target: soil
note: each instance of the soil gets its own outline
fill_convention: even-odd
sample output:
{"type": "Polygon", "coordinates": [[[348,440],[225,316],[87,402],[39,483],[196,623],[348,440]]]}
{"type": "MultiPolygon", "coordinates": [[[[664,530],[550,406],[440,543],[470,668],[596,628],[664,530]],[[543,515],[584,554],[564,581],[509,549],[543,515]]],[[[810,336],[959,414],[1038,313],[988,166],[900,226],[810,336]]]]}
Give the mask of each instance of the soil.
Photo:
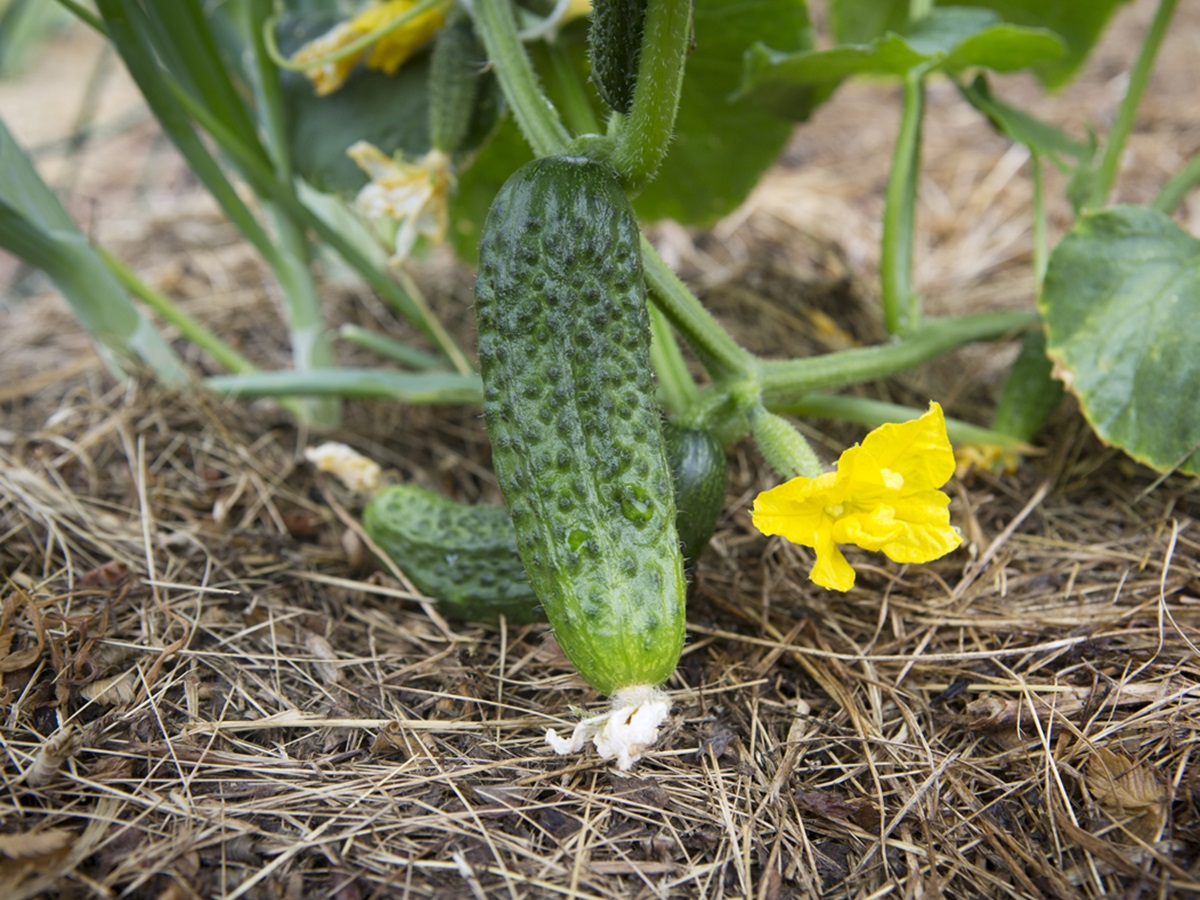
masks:
{"type": "MultiPolygon", "coordinates": [[[[691,579],[687,649],[669,688],[674,712],[656,748],[629,774],[588,754],[553,756],[542,736],[602,707],[542,626],[450,622],[397,571],[374,566],[355,517],[363,501],[305,464],[302,450],[316,441],[269,402],[242,404],[113,377],[45,281],[8,256],[0,260],[0,742],[0,884],[6,897],[874,897],[1166,897],[1200,893],[1196,748],[1200,739],[1200,494],[1195,479],[1159,476],[1098,443],[1068,398],[1015,472],[964,470],[948,487],[965,546],[937,563],[908,568],[856,551],[857,587],[841,596],[810,584],[808,550],[758,534],[747,515],[755,494],[776,480],[748,442],[729,448],[730,488],[718,531],[691,579]]],[[[57,33],[27,72],[0,84],[0,112],[92,237],[261,365],[284,367],[288,351],[267,272],[165,144],[122,72],[87,30],[57,33]]],[[[654,243],[742,343],[763,355],[795,355],[880,339],[875,291],[883,182],[898,120],[895,89],[865,82],[845,88],[797,133],[781,162],[739,210],[706,232],[655,225],[654,243]]],[[[1032,308],[1029,163],[940,84],[930,92],[916,279],[932,313],[1032,308]]],[[[471,502],[499,502],[479,410],[352,401],[336,434],[402,478],[471,502]]],[[[1181,4],[1123,167],[1118,200],[1144,201],[1200,147],[1200,7],[1181,4]]],[[[1124,7],[1077,82],[1048,98],[1028,79],[1004,79],[1002,92],[1081,136],[1107,127],[1154,2],[1124,7]]],[[[934,396],[955,416],[986,425],[1013,348],[1005,343],[972,348],[860,392],[920,407],[934,396]]],[[[437,253],[412,270],[432,306],[469,346],[472,272],[437,253]]],[[[327,270],[328,318],[412,337],[367,290],[327,270]]],[[[863,437],[860,425],[803,422],[826,459],[863,437]]],[[[1071,224],[1061,179],[1050,173],[1052,240],[1071,224]]],[[[1190,198],[1177,218],[1200,233],[1200,199],[1190,198]]],[[[196,372],[216,371],[208,359],[176,342],[196,372]]],[[[376,364],[359,350],[340,348],[341,363],[376,364]]]]}

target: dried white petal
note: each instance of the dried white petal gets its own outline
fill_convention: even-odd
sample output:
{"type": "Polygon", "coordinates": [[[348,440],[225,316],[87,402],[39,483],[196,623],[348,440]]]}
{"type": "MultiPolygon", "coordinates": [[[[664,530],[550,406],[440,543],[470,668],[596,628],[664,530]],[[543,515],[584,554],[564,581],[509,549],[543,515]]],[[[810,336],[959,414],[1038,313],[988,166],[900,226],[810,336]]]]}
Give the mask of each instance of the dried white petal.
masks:
{"type": "Polygon", "coordinates": [[[379,484],[382,470],[378,464],[344,444],[335,442],[328,442],[313,448],[305,448],[304,457],[321,471],[333,474],[350,490],[363,493],[373,491],[379,484]]]}
{"type": "Polygon", "coordinates": [[[659,688],[649,685],[637,685],[620,689],[612,696],[612,709],[608,712],[580,721],[569,738],[560,737],[554,729],[548,730],[545,737],[547,743],[559,756],[579,752],[590,738],[602,759],[616,759],[618,770],[627,771],[657,741],[660,728],[669,716],[670,704],[668,696],[659,688]]]}

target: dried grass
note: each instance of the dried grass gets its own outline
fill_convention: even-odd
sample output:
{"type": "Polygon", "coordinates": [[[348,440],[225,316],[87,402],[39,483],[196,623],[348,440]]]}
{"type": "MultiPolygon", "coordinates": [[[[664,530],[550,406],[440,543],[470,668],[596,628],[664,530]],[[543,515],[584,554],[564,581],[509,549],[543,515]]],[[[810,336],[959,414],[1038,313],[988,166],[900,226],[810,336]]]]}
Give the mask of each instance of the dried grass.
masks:
{"type": "MultiPolygon", "coordinates": [[[[7,315],[0,342],[0,630],[0,885],[6,897],[876,897],[1182,896],[1200,891],[1195,749],[1200,743],[1200,497],[1195,480],[1156,477],[1097,444],[1068,407],[1055,420],[1046,453],[1009,478],[978,474],[952,484],[953,512],[967,547],[930,567],[902,568],[859,554],[859,586],[843,598],[807,583],[807,551],[756,534],[745,510],[770,476],[749,448],[734,449],[728,511],[691,587],[688,648],[670,688],[676,708],[658,749],[629,777],[588,757],[556,758],[543,746],[543,729],[572,722],[571,704],[599,705],[542,628],[449,624],[400,580],[364,564],[350,498],[302,464],[303,436],[264,411],[109,381],[61,312],[43,302],[7,315]]],[[[866,86],[831,105],[742,212],[707,236],[660,228],[658,240],[741,338],[765,353],[798,352],[796,333],[829,320],[815,347],[873,338],[869,281],[882,166],[891,132],[877,125],[881,88],[866,86]],[[866,162],[847,159],[845,136],[858,129],[866,162]]],[[[931,188],[922,208],[930,242],[919,273],[934,302],[957,308],[1027,305],[1028,235],[1009,225],[1026,196],[1025,173],[1000,143],[936,126],[929,126],[931,188]]],[[[255,287],[253,263],[194,202],[180,230],[156,219],[140,258],[222,332],[240,334],[256,357],[272,359],[270,301],[255,287]]],[[[467,500],[497,500],[477,410],[406,410],[360,402],[340,435],[409,478],[467,500]]],[[[952,411],[969,418],[993,395],[1004,354],[977,351],[881,387],[892,398],[946,397],[952,411]]],[[[1146,126],[1182,137],[1167,149],[1143,139],[1134,152],[1190,155],[1200,136],[1162,100],[1146,126]]],[[[1110,40],[1072,109],[1109,109],[1103,74],[1117,51],[1110,40]]],[[[462,272],[435,266],[421,275],[448,310],[463,308],[462,272]]],[[[1166,65],[1195,93],[1197,55],[1180,36],[1166,65]]],[[[341,297],[335,315],[362,320],[380,315],[367,298],[341,297]]],[[[1122,15],[1124,49],[1147,15],[1144,2],[1122,15]]],[[[856,428],[832,428],[829,447],[859,438],[856,428]]]]}

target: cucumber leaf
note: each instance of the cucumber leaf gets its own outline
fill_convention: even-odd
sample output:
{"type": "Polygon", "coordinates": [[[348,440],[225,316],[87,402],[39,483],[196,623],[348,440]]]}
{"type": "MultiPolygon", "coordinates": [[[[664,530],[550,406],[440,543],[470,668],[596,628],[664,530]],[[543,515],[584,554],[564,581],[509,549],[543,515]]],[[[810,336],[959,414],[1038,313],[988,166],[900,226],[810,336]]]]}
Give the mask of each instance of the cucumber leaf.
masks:
{"type": "MultiPolygon", "coordinates": [[[[390,156],[399,152],[412,159],[430,150],[428,77],[430,57],[428,49],[406,62],[394,76],[359,66],[336,93],[325,97],[317,97],[310,82],[300,72],[280,71],[287,113],[288,142],[292,161],[297,173],[318,190],[350,197],[366,183],[366,176],[346,154],[347,147],[363,139],[390,156]]],[[[489,77],[480,88],[462,153],[469,154],[481,147],[492,134],[501,112],[498,92],[489,77]]],[[[305,17],[293,14],[282,17],[276,27],[276,39],[282,53],[289,54],[308,40],[324,32],[335,20],[323,15],[305,17]]]]}
{"type": "MultiPolygon", "coordinates": [[[[744,0],[733,6],[722,0],[696,0],[694,8],[696,46],[687,62],[674,140],[659,174],[633,203],[642,221],[671,218],[686,224],[706,224],[731,211],[741,202],[780,153],[791,135],[792,123],[769,112],[729,100],[740,79],[742,54],[755,42],[770,38],[786,49],[811,48],[812,34],[804,0],[744,0]]],[[[452,240],[458,253],[468,260],[476,258],[479,232],[492,200],[504,180],[531,155],[514,124],[505,120],[468,170],[461,173],[451,210],[452,240]]],[[[574,24],[559,35],[576,62],[586,66],[585,23],[574,24]]],[[[809,112],[828,92],[811,91],[805,101],[809,112]]],[[[589,86],[596,115],[603,122],[605,109],[589,86]]],[[[541,72],[552,98],[557,93],[548,69],[541,72]]]]}
{"type": "MultiPolygon", "coordinates": [[[[812,33],[804,0],[744,0],[733,5],[725,0],[696,0],[694,8],[695,49],[688,58],[674,140],[661,170],[633,205],[643,220],[670,218],[689,224],[706,224],[734,209],[756,184],[760,176],[777,158],[792,133],[790,123],[763,110],[729,99],[739,85],[743,53],[756,42],[769,40],[774,46],[788,53],[812,48],[812,33]]],[[[807,90],[804,112],[810,113],[829,93],[807,90]]]]}
{"type": "Polygon", "coordinates": [[[1121,206],[1084,215],[1052,253],[1039,305],[1046,324],[1048,353],[1059,376],[1078,399],[1084,414],[1100,438],[1125,450],[1131,457],[1160,471],[1175,469],[1200,475],[1200,349],[1200,242],[1163,214],[1146,207],[1121,206]]]}
{"type": "Polygon", "coordinates": [[[969,68],[980,67],[1005,72],[1026,68],[1038,62],[1061,56],[1065,48],[1061,39],[1047,29],[1018,26],[1002,22],[997,14],[989,10],[938,6],[905,34],[889,32],[866,44],[843,45],[824,50],[781,51],[759,41],[747,52],[739,95],[777,113],[804,119],[808,114],[812,87],[822,86],[828,91],[848,77],[863,75],[903,77],[911,72],[943,71],[951,76],[969,68]]]}
{"type": "Polygon", "coordinates": [[[1091,160],[1095,144],[1088,144],[1075,140],[1056,127],[1000,100],[993,95],[986,77],[980,74],[972,84],[959,86],[964,97],[978,110],[985,115],[996,130],[1015,142],[1023,144],[1050,161],[1063,173],[1073,172],[1091,160]]]}
{"type": "MultiPolygon", "coordinates": [[[[1064,40],[1066,49],[1059,58],[1035,62],[1032,67],[1045,87],[1060,88],[1075,75],[1094,46],[1117,7],[1129,0],[986,0],[948,0],[937,5],[990,9],[1011,24],[1052,30],[1064,40]]],[[[837,42],[845,44],[867,44],[889,32],[903,33],[908,20],[909,0],[829,0],[828,12],[833,35],[837,42]]]]}

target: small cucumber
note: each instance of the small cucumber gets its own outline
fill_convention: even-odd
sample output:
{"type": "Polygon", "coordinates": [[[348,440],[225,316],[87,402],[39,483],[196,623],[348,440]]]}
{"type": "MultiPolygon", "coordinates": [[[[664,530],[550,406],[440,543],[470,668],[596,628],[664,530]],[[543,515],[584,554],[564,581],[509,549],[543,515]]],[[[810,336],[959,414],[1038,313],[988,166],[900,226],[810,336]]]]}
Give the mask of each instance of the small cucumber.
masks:
{"type": "Polygon", "coordinates": [[[506,508],[502,506],[462,504],[414,485],[393,485],[375,493],[364,510],[362,520],[365,531],[386,555],[390,557],[421,592],[437,600],[441,612],[461,620],[490,620],[503,614],[511,621],[520,623],[542,620],[544,616],[526,576],[517,552],[516,537],[506,508]]]}
{"type": "MultiPolygon", "coordinates": [[[[437,601],[443,614],[465,621],[490,621],[503,614],[512,622],[521,623],[545,620],[545,614],[530,585],[518,555],[516,535],[505,506],[460,503],[413,485],[394,485],[383,489],[370,498],[362,518],[365,530],[382,551],[395,562],[419,590],[437,601]]],[[[685,560],[695,560],[705,547],[723,507],[727,479],[726,462],[721,445],[708,433],[686,429],[668,423],[663,430],[678,512],[677,527],[685,560]]]]}
{"type": "Polygon", "coordinates": [[[723,508],[727,484],[727,464],[723,448],[716,438],[707,432],[688,429],[668,423],[664,427],[664,438],[678,512],[676,524],[685,561],[692,562],[699,558],[712,534],[723,508]]]}
{"type": "Polygon", "coordinates": [[[450,156],[455,155],[465,142],[475,111],[477,97],[486,66],[486,52],[476,36],[470,17],[464,17],[444,26],[435,35],[429,74],[429,108],[431,145],[450,156]]]}
{"type": "Polygon", "coordinates": [[[631,110],[636,86],[646,11],[648,0],[594,0],[588,39],[593,83],[604,102],[615,111],[626,114],[631,110]]]}
{"type": "Polygon", "coordinates": [[[1035,439],[1047,420],[1057,407],[1064,393],[1063,383],[1053,376],[1053,366],[1046,353],[1046,338],[1043,329],[1027,332],[1022,342],[1021,349],[1011,368],[1002,390],[993,419],[993,429],[1024,441],[1035,439]]]}
{"type": "Polygon", "coordinates": [[[500,486],[510,511],[524,567],[562,648],[586,681],[605,693],[661,684],[673,673],[683,647],[685,585],[670,475],[653,391],[639,228],[614,171],[599,163],[579,157],[546,157],[524,165],[502,187],[483,227],[476,295],[484,410],[500,486]]]}

